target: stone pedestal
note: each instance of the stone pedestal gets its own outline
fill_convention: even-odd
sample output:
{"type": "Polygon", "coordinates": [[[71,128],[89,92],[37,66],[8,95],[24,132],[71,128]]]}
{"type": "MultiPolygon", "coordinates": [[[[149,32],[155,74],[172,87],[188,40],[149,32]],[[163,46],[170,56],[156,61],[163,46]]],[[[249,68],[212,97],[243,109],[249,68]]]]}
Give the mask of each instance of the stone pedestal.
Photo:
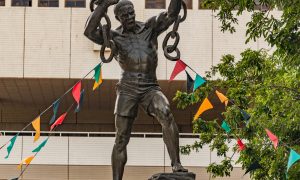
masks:
{"type": "Polygon", "coordinates": [[[154,175],[150,178],[148,179],[151,180],[195,180],[196,176],[194,173],[190,172],[178,172],[174,173],[159,173],[154,175]]]}

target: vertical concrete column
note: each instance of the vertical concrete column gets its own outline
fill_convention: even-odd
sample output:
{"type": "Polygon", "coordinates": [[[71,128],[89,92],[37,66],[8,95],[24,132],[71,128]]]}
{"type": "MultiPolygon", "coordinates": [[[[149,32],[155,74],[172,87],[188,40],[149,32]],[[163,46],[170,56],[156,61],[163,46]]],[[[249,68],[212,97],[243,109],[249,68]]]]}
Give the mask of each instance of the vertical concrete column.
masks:
{"type": "Polygon", "coordinates": [[[5,7],[11,7],[11,0],[5,0],[5,7]]]}
{"type": "Polygon", "coordinates": [[[59,0],[59,8],[65,8],[65,0],[59,0]]]}
{"type": "Polygon", "coordinates": [[[37,8],[38,6],[38,1],[40,0],[32,0],[32,6],[33,8],[37,8]]]}

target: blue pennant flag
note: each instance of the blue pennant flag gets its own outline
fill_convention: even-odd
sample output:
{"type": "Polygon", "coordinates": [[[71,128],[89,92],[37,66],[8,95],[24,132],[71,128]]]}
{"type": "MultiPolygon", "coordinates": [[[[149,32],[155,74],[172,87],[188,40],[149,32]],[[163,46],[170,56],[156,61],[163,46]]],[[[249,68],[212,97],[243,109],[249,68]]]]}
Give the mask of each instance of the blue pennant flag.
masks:
{"type": "Polygon", "coordinates": [[[49,123],[50,125],[54,123],[56,119],[56,117],[58,110],[60,102],[59,98],[58,100],[56,100],[53,104],[53,115],[49,123]]]}
{"type": "Polygon", "coordinates": [[[187,91],[189,94],[192,90],[193,85],[194,87],[194,81],[187,71],[185,71],[187,76],[187,91]]]}
{"type": "Polygon", "coordinates": [[[80,99],[79,103],[76,108],[75,111],[75,113],[78,113],[79,112],[81,107],[83,103],[84,96],[85,92],[85,90],[83,89],[80,94],[80,99]]]}
{"type": "Polygon", "coordinates": [[[252,117],[245,111],[241,109],[240,111],[244,120],[247,121],[252,117]]]}

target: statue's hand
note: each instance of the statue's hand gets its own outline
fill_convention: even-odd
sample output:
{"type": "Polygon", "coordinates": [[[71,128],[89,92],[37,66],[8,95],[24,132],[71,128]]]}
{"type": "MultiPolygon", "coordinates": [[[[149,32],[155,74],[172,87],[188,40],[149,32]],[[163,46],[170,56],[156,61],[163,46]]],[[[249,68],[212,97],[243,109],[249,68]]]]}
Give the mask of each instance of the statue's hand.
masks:
{"type": "Polygon", "coordinates": [[[98,5],[102,4],[106,7],[108,7],[112,5],[116,4],[120,1],[118,0],[95,0],[94,3],[94,4],[98,5]]]}
{"type": "Polygon", "coordinates": [[[91,0],[90,3],[90,9],[92,13],[94,10],[94,4],[98,6],[99,5],[103,5],[101,6],[105,8],[105,11],[107,11],[107,8],[112,5],[116,4],[120,1],[118,0],[91,0]]]}

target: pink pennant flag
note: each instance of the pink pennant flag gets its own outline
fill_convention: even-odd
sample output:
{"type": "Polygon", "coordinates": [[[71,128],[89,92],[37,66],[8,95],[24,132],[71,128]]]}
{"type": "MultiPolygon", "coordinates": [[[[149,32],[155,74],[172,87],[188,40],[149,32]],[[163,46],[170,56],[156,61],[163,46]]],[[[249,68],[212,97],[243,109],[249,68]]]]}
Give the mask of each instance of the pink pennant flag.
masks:
{"type": "Polygon", "coordinates": [[[175,67],[174,68],[169,81],[175,80],[174,79],[178,74],[184,70],[185,70],[185,69],[187,65],[181,60],[177,60],[176,63],[175,67]]]}
{"type": "Polygon", "coordinates": [[[67,114],[67,112],[66,112],[60,116],[51,126],[50,131],[51,131],[57,126],[62,124],[67,114]]]}
{"type": "Polygon", "coordinates": [[[243,140],[239,139],[237,141],[239,148],[240,151],[244,150],[246,147],[246,145],[241,141],[243,140]]]}
{"type": "Polygon", "coordinates": [[[78,105],[80,101],[81,86],[81,81],[77,83],[76,84],[73,88],[72,90],[72,94],[74,98],[78,105]]]}
{"type": "Polygon", "coordinates": [[[265,130],[266,132],[269,137],[269,138],[273,143],[275,149],[277,149],[278,143],[279,142],[278,137],[273,134],[270,130],[266,129],[265,130]]]}

